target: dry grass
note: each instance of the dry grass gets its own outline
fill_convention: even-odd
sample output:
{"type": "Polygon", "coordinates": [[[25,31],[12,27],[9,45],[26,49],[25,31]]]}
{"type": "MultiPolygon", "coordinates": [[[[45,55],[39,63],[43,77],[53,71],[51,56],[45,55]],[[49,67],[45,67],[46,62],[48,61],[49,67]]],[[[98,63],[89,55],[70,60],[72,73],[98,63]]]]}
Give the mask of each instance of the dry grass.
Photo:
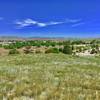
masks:
{"type": "Polygon", "coordinates": [[[100,100],[100,60],[99,62],[100,57],[75,57],[62,54],[36,54],[26,55],[20,54],[22,55],[4,56],[0,56],[0,100],[100,100]]]}

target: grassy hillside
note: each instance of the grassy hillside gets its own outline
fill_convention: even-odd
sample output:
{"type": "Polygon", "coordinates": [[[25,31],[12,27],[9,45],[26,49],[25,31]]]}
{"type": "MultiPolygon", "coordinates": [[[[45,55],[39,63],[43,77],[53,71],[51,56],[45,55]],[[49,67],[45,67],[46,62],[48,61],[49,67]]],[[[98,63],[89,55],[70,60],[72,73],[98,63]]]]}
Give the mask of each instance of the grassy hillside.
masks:
{"type": "Polygon", "coordinates": [[[35,100],[83,100],[100,100],[100,57],[75,57],[67,55],[61,54],[32,54],[30,55],[24,55],[0,56],[0,100],[35,100]]]}

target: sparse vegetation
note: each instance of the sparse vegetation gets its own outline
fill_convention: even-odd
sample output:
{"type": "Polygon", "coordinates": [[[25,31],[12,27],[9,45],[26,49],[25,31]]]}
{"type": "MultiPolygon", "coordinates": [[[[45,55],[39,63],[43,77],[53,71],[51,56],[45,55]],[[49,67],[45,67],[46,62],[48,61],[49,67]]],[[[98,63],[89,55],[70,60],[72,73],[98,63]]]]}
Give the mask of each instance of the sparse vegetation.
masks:
{"type": "Polygon", "coordinates": [[[3,100],[5,99],[10,100],[17,100],[15,99],[22,100],[34,100],[32,99],[39,100],[78,100],[76,99],[83,100],[99,100],[100,98],[100,90],[99,92],[100,87],[99,85],[100,81],[99,77],[100,77],[99,73],[100,73],[99,67],[100,63],[99,61],[100,57],[99,58],[100,48],[100,42],[96,40],[83,41],[83,40],[54,41],[46,40],[47,41],[41,40],[36,40],[32,41],[11,41],[7,43],[2,43],[0,46],[1,49],[0,56],[3,59],[0,59],[0,77],[1,75],[0,82],[0,99],[3,100]],[[9,53],[9,55],[1,55],[5,53],[3,52],[9,53]],[[79,56],[83,54],[87,55],[83,57],[79,56]],[[86,56],[90,54],[94,56],[86,56]]]}
{"type": "Polygon", "coordinates": [[[40,50],[36,50],[35,53],[37,54],[42,53],[40,50]]]}
{"type": "Polygon", "coordinates": [[[15,54],[19,54],[19,51],[15,49],[11,49],[9,52],[9,55],[15,54]]]}
{"type": "Polygon", "coordinates": [[[32,51],[31,46],[26,46],[24,49],[24,53],[27,54],[32,53],[32,51]]]}
{"type": "MultiPolygon", "coordinates": [[[[64,41],[66,40],[62,41],[48,40],[36,40],[32,41],[33,40],[29,41],[10,41],[6,42],[0,41],[2,42],[0,46],[0,48],[3,48],[8,50],[9,51],[11,49],[15,49],[20,51],[22,48],[23,50],[23,51],[26,54],[33,53],[58,53],[60,52],[66,54],[80,55],[93,55],[91,54],[95,55],[99,55],[100,51],[100,41],[98,40],[68,40],[64,41]]],[[[21,53],[23,53],[21,52],[19,52],[21,53]]]]}
{"type": "Polygon", "coordinates": [[[57,54],[30,54],[26,55],[24,54],[17,55],[11,56],[13,55],[5,56],[0,56],[0,100],[35,100],[69,100],[78,100],[76,99],[83,100],[99,100],[100,98],[100,67],[100,57],[80,57],[68,55],[65,55],[61,53],[57,54]]]}
{"type": "Polygon", "coordinates": [[[11,41],[7,43],[2,43],[0,46],[0,96],[0,100],[35,100],[87,100],[99,100],[100,98],[100,81],[99,77],[100,77],[99,73],[100,73],[99,67],[100,63],[99,59],[100,59],[99,55],[100,51],[100,42],[96,40],[88,41],[77,40],[69,41],[52,41],[46,40],[48,41],[40,40],[42,41],[36,40],[32,41],[11,41]],[[79,57],[83,55],[86,55],[82,57],[79,57]],[[3,54],[5,53],[6,55],[3,54]],[[9,55],[6,54],[8,53],[9,55]]]}

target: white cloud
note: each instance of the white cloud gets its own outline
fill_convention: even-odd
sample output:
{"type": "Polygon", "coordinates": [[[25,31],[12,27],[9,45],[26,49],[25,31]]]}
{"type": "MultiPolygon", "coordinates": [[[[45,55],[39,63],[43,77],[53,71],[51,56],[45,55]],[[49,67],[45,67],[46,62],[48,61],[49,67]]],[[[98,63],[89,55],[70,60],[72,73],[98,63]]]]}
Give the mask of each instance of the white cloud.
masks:
{"type": "Polygon", "coordinates": [[[50,25],[54,25],[66,23],[66,21],[58,22],[54,22],[52,21],[48,24],[50,25]]]}
{"type": "Polygon", "coordinates": [[[71,23],[76,23],[81,21],[81,19],[66,19],[66,22],[71,23]]]}
{"type": "Polygon", "coordinates": [[[27,19],[23,21],[25,22],[23,23],[32,24],[36,24],[38,22],[31,19],[27,19]]]}
{"type": "Polygon", "coordinates": [[[49,26],[45,23],[39,23],[38,21],[37,26],[42,27],[44,27],[49,26]]]}
{"type": "Polygon", "coordinates": [[[40,27],[46,27],[47,26],[61,24],[66,23],[66,21],[64,22],[53,22],[55,21],[47,22],[41,22],[35,21],[31,19],[27,19],[23,21],[16,21],[15,24],[19,27],[21,28],[33,25],[40,27]]]}
{"type": "Polygon", "coordinates": [[[17,27],[21,27],[20,28],[28,26],[37,24],[37,22],[31,19],[27,19],[23,21],[16,21],[15,24],[19,26],[17,27]]]}
{"type": "Polygon", "coordinates": [[[80,23],[73,24],[72,27],[75,27],[85,24],[84,22],[80,22],[80,23]]]}
{"type": "Polygon", "coordinates": [[[51,25],[57,25],[65,23],[66,22],[56,22],[50,21],[52,22],[44,23],[37,23],[37,26],[42,27],[51,26],[49,25],[53,26],[51,25]]]}
{"type": "Polygon", "coordinates": [[[22,21],[17,21],[14,23],[18,26],[17,27],[21,28],[29,26],[34,26],[43,27],[55,25],[58,25],[66,23],[75,23],[80,22],[80,19],[67,19],[63,21],[57,21],[59,22],[55,21],[45,22],[40,22],[27,18],[29,19],[26,19],[22,21]]]}

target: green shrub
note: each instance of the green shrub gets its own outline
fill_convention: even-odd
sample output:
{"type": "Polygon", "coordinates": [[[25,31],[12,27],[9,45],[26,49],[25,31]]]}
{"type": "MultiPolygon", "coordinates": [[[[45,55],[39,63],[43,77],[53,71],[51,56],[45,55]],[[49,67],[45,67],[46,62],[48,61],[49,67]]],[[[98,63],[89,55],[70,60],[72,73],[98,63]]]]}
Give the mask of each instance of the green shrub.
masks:
{"type": "Polygon", "coordinates": [[[48,49],[44,52],[47,53],[52,53],[52,50],[50,49],[48,49]]]}
{"type": "Polygon", "coordinates": [[[3,47],[6,49],[15,49],[15,46],[12,44],[8,44],[10,45],[4,45],[3,47]]]}
{"type": "Polygon", "coordinates": [[[63,53],[66,54],[72,54],[72,47],[69,45],[65,45],[63,49],[63,53]]]}
{"type": "Polygon", "coordinates": [[[20,54],[18,53],[20,52],[15,49],[11,49],[9,52],[9,54],[20,54]]]}
{"type": "Polygon", "coordinates": [[[91,54],[96,54],[97,53],[96,49],[93,48],[90,53],[91,54]]]}
{"type": "Polygon", "coordinates": [[[53,53],[59,53],[59,49],[58,48],[54,48],[52,49],[53,53]]]}
{"type": "Polygon", "coordinates": [[[44,52],[47,53],[59,53],[59,49],[57,48],[51,48],[49,49],[48,49],[44,52]]]}
{"type": "Polygon", "coordinates": [[[63,52],[63,48],[59,48],[59,52],[63,52]]]}

